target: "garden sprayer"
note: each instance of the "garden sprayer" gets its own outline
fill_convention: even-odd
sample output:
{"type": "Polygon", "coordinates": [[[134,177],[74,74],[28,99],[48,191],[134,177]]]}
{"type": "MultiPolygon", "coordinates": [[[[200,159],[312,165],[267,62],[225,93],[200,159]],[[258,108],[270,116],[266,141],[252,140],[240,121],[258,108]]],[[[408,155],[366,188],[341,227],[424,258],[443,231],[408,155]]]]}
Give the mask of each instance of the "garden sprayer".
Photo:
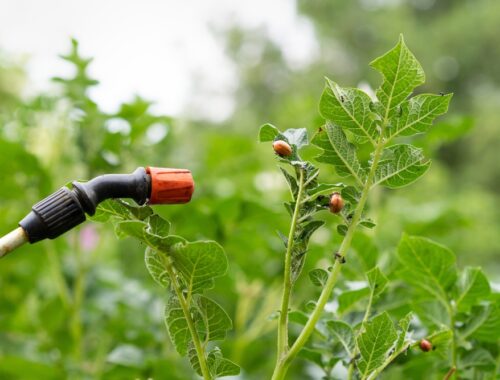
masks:
{"type": "Polygon", "coordinates": [[[27,242],[34,243],[47,238],[54,239],[85,221],[87,215],[93,216],[99,203],[109,198],[130,198],[140,205],[147,204],[151,205],[160,204],[180,204],[189,202],[194,190],[194,183],[190,170],[150,167],[140,167],[130,174],[108,174],[99,176],[87,182],[72,181],[72,188],[63,187],[34,205],[30,213],[19,222],[19,227],[6,235],[0,238],[0,258],[27,242]]]}

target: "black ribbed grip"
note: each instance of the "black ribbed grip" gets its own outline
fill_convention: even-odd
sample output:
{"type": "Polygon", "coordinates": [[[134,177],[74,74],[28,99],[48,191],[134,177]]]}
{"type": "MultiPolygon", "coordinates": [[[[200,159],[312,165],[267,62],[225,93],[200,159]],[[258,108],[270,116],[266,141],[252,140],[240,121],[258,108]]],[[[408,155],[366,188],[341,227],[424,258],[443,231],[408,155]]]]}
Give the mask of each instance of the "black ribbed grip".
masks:
{"type": "Polygon", "coordinates": [[[26,231],[30,244],[46,238],[54,239],[64,233],[86,220],[85,213],[79,200],[73,191],[65,187],[57,191],[33,206],[31,212],[18,224],[26,231]]]}

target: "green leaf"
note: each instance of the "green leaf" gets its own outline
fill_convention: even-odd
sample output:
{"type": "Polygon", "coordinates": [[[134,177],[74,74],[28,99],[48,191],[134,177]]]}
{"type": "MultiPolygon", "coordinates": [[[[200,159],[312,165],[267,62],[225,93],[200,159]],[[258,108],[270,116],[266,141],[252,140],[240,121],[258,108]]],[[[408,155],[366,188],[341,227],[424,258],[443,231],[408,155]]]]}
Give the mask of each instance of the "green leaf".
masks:
{"type": "Polygon", "coordinates": [[[296,178],[289,174],[288,171],[281,167],[279,167],[285,178],[289,187],[292,196],[294,200],[296,199],[298,192],[298,186],[296,178]]]}
{"type": "Polygon", "coordinates": [[[145,358],[144,351],[138,347],[130,344],[122,344],[113,349],[108,355],[106,359],[106,362],[134,368],[143,368],[147,365],[145,358]]]}
{"type": "Polygon", "coordinates": [[[344,236],[346,235],[348,229],[347,225],[341,224],[340,223],[337,227],[337,231],[339,235],[344,236]]]}
{"type": "Polygon", "coordinates": [[[298,129],[289,129],[285,130],[283,134],[286,138],[289,144],[294,145],[299,149],[309,144],[308,140],[307,131],[305,128],[300,128],[298,129]]]}
{"type": "Polygon", "coordinates": [[[472,334],[486,322],[490,316],[491,310],[492,312],[493,305],[489,304],[487,305],[480,305],[472,307],[469,318],[465,320],[461,329],[457,330],[459,335],[462,340],[467,340],[468,336],[472,334]]]}
{"type": "Polygon", "coordinates": [[[364,227],[367,228],[371,229],[375,227],[377,225],[370,219],[364,219],[359,222],[359,225],[364,227]]]}
{"type": "Polygon", "coordinates": [[[377,246],[373,243],[373,239],[364,233],[360,231],[356,232],[353,240],[352,245],[363,266],[363,271],[366,272],[371,269],[376,265],[378,259],[379,253],[377,246]]]}
{"type": "MultiPolygon", "coordinates": [[[[234,363],[228,359],[224,358],[219,348],[215,346],[208,354],[206,359],[208,368],[210,373],[214,379],[217,378],[227,376],[235,376],[239,374],[240,370],[239,366],[234,363]]],[[[191,365],[198,375],[202,376],[201,370],[198,357],[195,349],[193,345],[190,345],[188,354],[191,365]]]]}
{"type": "Polygon", "coordinates": [[[150,234],[155,235],[161,238],[165,237],[169,234],[170,228],[170,223],[158,215],[156,214],[150,216],[147,220],[148,227],[145,231],[150,234]]]}
{"type": "Polygon", "coordinates": [[[314,269],[309,272],[309,277],[314,286],[324,287],[329,277],[328,272],[322,269],[318,268],[314,269]]]}
{"type": "Polygon", "coordinates": [[[453,339],[453,331],[446,327],[426,337],[432,344],[433,348],[433,352],[436,353],[444,359],[446,359],[449,357],[450,349],[453,339]]]}
{"type": "Polygon", "coordinates": [[[494,368],[495,364],[495,361],[491,354],[484,348],[475,348],[470,351],[465,353],[460,359],[460,368],[473,368],[477,367],[482,368],[494,368]]]}
{"type": "Polygon", "coordinates": [[[360,192],[353,186],[347,186],[341,190],[341,194],[345,201],[355,205],[359,202],[360,194],[360,192]]]}
{"type": "Polygon", "coordinates": [[[376,297],[382,293],[386,286],[388,281],[387,277],[382,273],[378,267],[375,267],[368,272],[366,274],[371,291],[372,297],[376,297]]]}
{"type": "Polygon", "coordinates": [[[134,220],[145,221],[146,219],[154,214],[152,208],[148,206],[139,206],[130,204],[120,199],[109,199],[100,203],[97,208],[95,213],[90,219],[97,222],[105,222],[112,218],[119,221],[127,221],[134,220]]]}
{"type": "Polygon", "coordinates": [[[387,139],[390,140],[398,135],[403,136],[408,136],[420,133],[427,132],[432,125],[433,120],[440,115],[445,114],[448,109],[449,103],[452,97],[452,93],[443,96],[430,94],[420,94],[406,101],[401,104],[397,115],[394,116],[385,131],[387,139]]]}
{"type": "Polygon", "coordinates": [[[295,323],[301,325],[305,325],[309,319],[307,314],[299,310],[297,310],[289,312],[289,318],[290,322],[295,323]]]}
{"type": "Polygon", "coordinates": [[[174,295],[172,295],[167,304],[165,310],[165,322],[171,340],[180,356],[184,356],[187,354],[189,345],[192,340],[189,329],[188,323],[182,309],[178,298],[174,295]]]}
{"type": "Polygon", "coordinates": [[[326,324],[328,331],[332,336],[336,340],[340,343],[347,354],[347,357],[352,357],[355,347],[355,339],[353,331],[349,324],[339,320],[337,321],[328,321],[326,324]]]}
{"type": "Polygon", "coordinates": [[[384,157],[377,167],[372,186],[379,184],[392,188],[398,188],[403,187],[415,181],[427,171],[430,166],[430,161],[424,161],[422,150],[411,145],[402,144],[390,146],[384,150],[384,157]]]}
{"type": "Polygon", "coordinates": [[[322,351],[323,350],[317,350],[305,347],[303,347],[299,352],[298,356],[307,360],[317,365],[321,368],[324,366],[322,351]]]}
{"type": "Polygon", "coordinates": [[[333,165],[340,176],[344,177],[352,175],[359,184],[363,185],[366,177],[365,171],[362,167],[357,157],[355,146],[348,141],[344,133],[340,127],[330,123],[326,123],[316,134],[311,142],[323,150],[323,153],[317,157],[317,161],[327,163],[333,165]]]}
{"type": "Polygon", "coordinates": [[[397,106],[401,103],[413,92],[414,88],[425,82],[425,75],[421,66],[414,56],[406,46],[401,35],[398,44],[391,50],[382,56],[371,62],[370,66],[380,72],[384,78],[381,86],[377,89],[376,94],[382,109],[382,119],[387,120],[397,112],[397,106]]]}
{"type": "Polygon", "coordinates": [[[134,237],[140,240],[142,240],[144,236],[144,229],[146,228],[146,224],[144,222],[136,220],[125,220],[115,224],[115,232],[118,238],[124,238],[129,236],[134,237]]]}
{"type": "Polygon", "coordinates": [[[370,294],[370,289],[367,287],[361,289],[345,291],[340,294],[338,298],[339,305],[338,312],[341,314],[343,314],[354,305],[361,300],[369,296],[370,294]]]}
{"type": "Polygon", "coordinates": [[[373,117],[373,113],[370,108],[371,99],[366,93],[356,88],[341,88],[333,81],[326,79],[326,86],[321,98],[319,107],[321,115],[326,119],[361,138],[361,141],[370,141],[372,145],[376,146],[379,134],[379,131],[373,117]]]}
{"type": "Polygon", "coordinates": [[[448,307],[444,304],[442,300],[436,300],[433,299],[429,300],[414,300],[413,305],[413,311],[417,314],[423,325],[424,325],[430,329],[441,328],[450,324],[450,318],[449,311],[448,307]]]}
{"type": "Polygon", "coordinates": [[[228,264],[226,256],[223,249],[218,243],[211,241],[190,242],[190,243],[174,245],[169,253],[173,260],[174,267],[181,276],[184,284],[189,292],[197,292],[201,290],[213,287],[213,282],[214,278],[222,276],[226,273],[228,264]]]}
{"type": "Polygon", "coordinates": [[[221,306],[214,301],[204,296],[198,295],[195,300],[195,304],[200,317],[200,318],[196,320],[196,328],[201,339],[207,341],[221,340],[225,339],[227,331],[232,328],[232,324],[231,320],[227,314],[222,308],[221,306]]]}
{"type": "Polygon", "coordinates": [[[329,195],[332,193],[341,189],[345,186],[343,183],[327,184],[329,183],[322,183],[313,188],[309,189],[307,193],[310,198],[313,198],[319,195],[329,195]]]}
{"type": "Polygon", "coordinates": [[[447,292],[450,287],[456,281],[455,255],[447,248],[430,240],[423,238],[403,235],[398,247],[398,259],[402,263],[406,270],[403,279],[430,296],[438,299],[447,309],[449,306],[447,292]]]}
{"type": "Polygon", "coordinates": [[[400,328],[399,332],[398,333],[398,339],[396,343],[395,350],[396,351],[400,351],[408,342],[408,331],[410,324],[411,321],[413,317],[413,313],[409,312],[406,316],[401,319],[398,324],[400,328]]]}
{"type": "Polygon", "coordinates": [[[168,272],[166,268],[170,259],[168,257],[164,252],[147,247],[145,253],[145,265],[153,279],[161,286],[167,289],[170,281],[168,272]]]}
{"type": "Polygon", "coordinates": [[[276,137],[281,133],[279,131],[274,125],[270,124],[265,124],[260,128],[259,135],[259,141],[262,142],[274,141],[276,137]]]}
{"type": "Polygon", "coordinates": [[[97,208],[96,213],[92,216],[92,220],[102,222],[106,222],[109,218],[114,217],[121,219],[128,220],[134,218],[133,214],[130,211],[126,206],[125,208],[124,202],[120,202],[114,199],[109,199],[100,203],[97,208]]]}
{"type": "Polygon", "coordinates": [[[230,360],[223,357],[221,352],[219,348],[215,347],[209,354],[207,358],[207,363],[210,371],[212,375],[216,378],[228,376],[235,376],[239,375],[240,371],[240,367],[236,364],[230,360]]]}
{"type": "Polygon", "coordinates": [[[480,268],[466,267],[462,273],[458,282],[458,292],[456,300],[456,306],[459,311],[468,311],[472,305],[476,305],[485,300],[490,294],[490,286],[488,280],[480,268]]]}
{"type": "Polygon", "coordinates": [[[367,378],[370,374],[383,364],[386,358],[388,352],[398,339],[398,335],[393,323],[388,314],[384,312],[363,325],[363,331],[357,339],[357,343],[361,356],[357,364],[363,379],[367,378]]]}
{"type": "Polygon", "coordinates": [[[314,220],[302,225],[297,230],[298,237],[297,237],[293,247],[292,253],[291,270],[291,278],[292,282],[295,282],[299,276],[302,270],[305,261],[307,250],[308,245],[311,235],[319,228],[324,224],[324,221],[314,220]]]}
{"type": "Polygon", "coordinates": [[[497,304],[490,305],[490,311],[485,321],[474,332],[471,337],[483,342],[487,342],[496,343],[500,342],[500,302],[495,303],[497,304]]]}

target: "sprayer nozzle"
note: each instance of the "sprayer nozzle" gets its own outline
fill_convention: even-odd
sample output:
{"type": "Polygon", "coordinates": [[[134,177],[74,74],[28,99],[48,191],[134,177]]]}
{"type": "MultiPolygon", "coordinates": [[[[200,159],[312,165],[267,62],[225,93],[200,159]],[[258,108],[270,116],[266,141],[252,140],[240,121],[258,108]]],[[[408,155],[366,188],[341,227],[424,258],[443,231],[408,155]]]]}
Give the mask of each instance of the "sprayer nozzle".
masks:
{"type": "Polygon", "coordinates": [[[185,169],[159,168],[155,167],[147,167],[146,172],[151,176],[151,192],[148,203],[152,205],[157,204],[180,204],[190,202],[194,189],[194,181],[191,172],[185,169]]]}
{"type": "Polygon", "coordinates": [[[53,239],[78,225],[86,220],[86,214],[93,216],[99,203],[109,198],[131,198],[141,205],[147,202],[151,204],[178,204],[190,202],[194,189],[194,182],[190,170],[180,169],[149,167],[145,169],[141,167],[130,174],[108,174],[97,177],[87,182],[73,182],[73,189],[64,187],[34,205],[31,212],[19,222],[20,228],[0,240],[0,257],[27,240],[32,243],[48,238],[53,239]]]}

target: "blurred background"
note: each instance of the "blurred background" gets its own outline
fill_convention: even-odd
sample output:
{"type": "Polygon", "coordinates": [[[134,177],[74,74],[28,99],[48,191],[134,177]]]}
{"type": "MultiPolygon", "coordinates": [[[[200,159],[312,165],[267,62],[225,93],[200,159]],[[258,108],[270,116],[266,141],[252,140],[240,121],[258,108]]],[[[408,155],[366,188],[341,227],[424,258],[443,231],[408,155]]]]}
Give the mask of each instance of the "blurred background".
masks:
{"type": "MultiPolygon", "coordinates": [[[[430,171],[416,185],[397,191],[381,190],[372,197],[369,212],[378,224],[373,234],[365,236],[390,261],[402,232],[427,236],[453,248],[460,265],[482,266],[493,281],[499,282],[500,224],[500,114],[500,2],[492,0],[377,0],[327,1],[287,0],[236,2],[227,0],[197,1],[124,1],[0,0],[0,235],[9,232],[36,202],[67,182],[113,172],[128,172],[143,165],[185,167],[193,171],[198,187],[190,205],[157,208],[157,212],[172,221],[175,233],[193,239],[215,239],[225,247],[231,267],[227,276],[218,280],[212,294],[234,318],[234,331],[222,347],[227,356],[243,365],[240,379],[267,379],[274,363],[274,321],[270,317],[277,308],[283,251],[275,230],[287,230],[288,218],[281,204],[289,196],[269,145],[257,144],[258,126],[269,121],[282,129],[305,127],[312,133],[322,124],[316,109],[326,75],[344,86],[359,86],[368,91],[377,87],[381,79],[367,64],[394,46],[400,33],[423,66],[428,80],[417,92],[454,92],[449,114],[441,118],[426,137],[415,140],[434,159],[430,171]]],[[[24,247],[0,262],[0,379],[188,379],[191,372],[185,359],[179,359],[168,339],[161,315],[166,296],[145,271],[142,248],[132,240],[116,240],[111,226],[88,223],[59,239],[24,247]]],[[[314,236],[305,271],[327,261],[339,238],[328,223],[314,236]]],[[[320,379],[314,369],[299,361],[289,376],[294,379],[320,379]]],[[[296,286],[297,306],[316,292],[303,278],[296,286]]],[[[339,179],[326,166],[321,175],[329,183],[339,179]]],[[[318,151],[310,147],[305,154],[311,160],[318,151]]]]}

